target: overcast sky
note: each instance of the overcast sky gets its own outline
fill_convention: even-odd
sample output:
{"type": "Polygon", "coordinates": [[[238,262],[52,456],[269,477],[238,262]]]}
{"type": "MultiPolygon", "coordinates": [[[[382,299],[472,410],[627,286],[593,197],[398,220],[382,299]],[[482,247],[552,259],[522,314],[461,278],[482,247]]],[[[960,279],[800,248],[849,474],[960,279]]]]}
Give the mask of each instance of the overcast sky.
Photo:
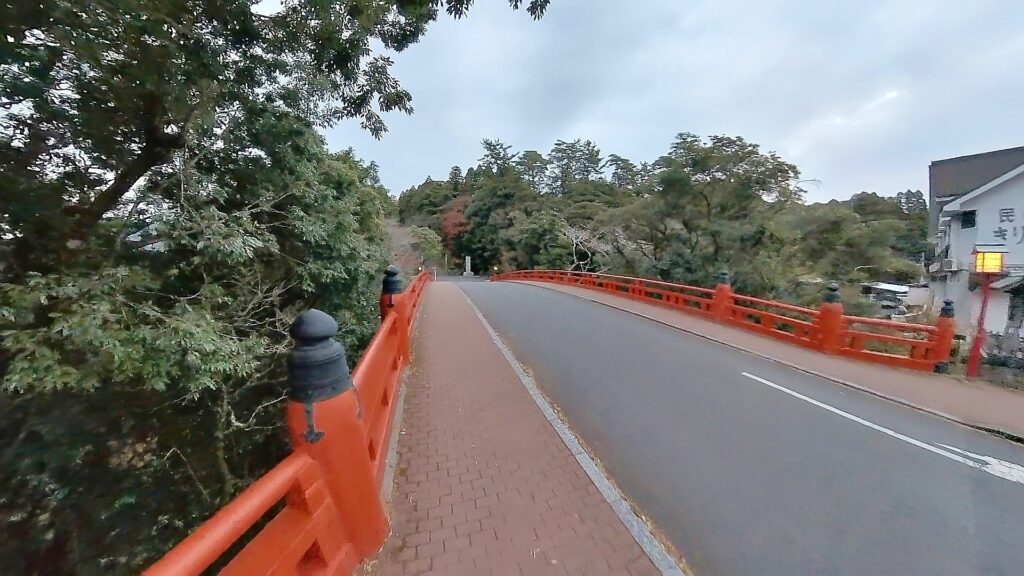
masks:
{"type": "Polygon", "coordinates": [[[353,146],[359,156],[379,163],[383,182],[395,195],[427,178],[445,179],[451,165],[470,166],[481,156],[480,140],[498,137],[518,150],[535,149],[546,153],[557,139],[593,139],[605,154],[616,153],[636,161],[657,159],[677,132],[740,135],[798,165],[804,178],[821,181],[807,187],[809,201],[844,198],[863,189],[891,195],[911,187],[927,192],[927,166],[931,160],[1024,145],[1024,1],[998,0],[853,2],[680,0],[553,0],[546,16],[538,22],[508,8],[506,0],[478,0],[468,18],[457,22],[442,16],[419,43],[395,57],[394,73],[413,95],[414,115],[387,114],[389,132],[378,142],[351,120],[326,132],[332,150],[353,146]]]}

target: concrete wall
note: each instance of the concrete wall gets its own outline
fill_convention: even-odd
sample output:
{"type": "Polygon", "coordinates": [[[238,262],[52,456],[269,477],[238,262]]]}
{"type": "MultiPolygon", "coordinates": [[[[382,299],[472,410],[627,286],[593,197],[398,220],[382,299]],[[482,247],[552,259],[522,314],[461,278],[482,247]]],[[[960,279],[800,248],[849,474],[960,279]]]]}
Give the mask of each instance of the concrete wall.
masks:
{"type": "Polygon", "coordinates": [[[910,287],[906,298],[905,303],[910,306],[926,306],[929,302],[929,296],[930,292],[928,288],[910,287]]]}
{"type": "MultiPolygon", "coordinates": [[[[954,280],[953,282],[933,283],[933,308],[937,311],[941,308],[944,298],[954,299],[956,333],[960,335],[971,336],[975,333],[981,306],[981,286],[977,287],[973,292],[968,289],[967,282],[954,280]]],[[[985,326],[987,332],[1003,333],[1008,316],[1010,298],[1009,294],[998,290],[993,290],[990,294],[989,305],[986,313],[985,326]]],[[[966,273],[960,273],[960,278],[967,277],[966,273]]]]}

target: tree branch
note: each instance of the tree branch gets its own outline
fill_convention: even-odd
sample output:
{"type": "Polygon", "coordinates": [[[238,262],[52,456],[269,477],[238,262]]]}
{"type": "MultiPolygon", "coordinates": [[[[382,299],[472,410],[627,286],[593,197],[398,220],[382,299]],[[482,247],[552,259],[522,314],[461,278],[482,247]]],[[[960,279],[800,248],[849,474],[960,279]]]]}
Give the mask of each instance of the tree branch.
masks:
{"type": "Polygon", "coordinates": [[[172,453],[177,453],[184,463],[187,471],[200,491],[205,501],[209,504],[210,500],[207,490],[199,480],[194,470],[188,460],[177,447],[172,447],[170,451],[164,456],[163,460],[165,463],[172,453]]]}
{"type": "Polygon", "coordinates": [[[222,387],[221,392],[221,400],[219,410],[217,410],[217,424],[215,435],[214,451],[216,459],[217,468],[222,478],[220,502],[225,503],[231,498],[236,480],[230,471],[227,460],[226,451],[226,425],[229,415],[229,400],[227,387],[222,387]]]}
{"type": "Polygon", "coordinates": [[[121,200],[131,187],[153,168],[168,161],[174,151],[184,146],[187,125],[194,113],[194,109],[187,115],[178,132],[172,134],[165,131],[164,126],[165,107],[161,98],[154,94],[149,96],[143,106],[143,116],[145,124],[143,128],[144,144],[138,155],[127,163],[116,175],[112,182],[95,197],[88,207],[75,207],[75,211],[81,213],[76,227],[78,235],[82,236],[96,225],[105,213],[117,207],[121,200]]]}

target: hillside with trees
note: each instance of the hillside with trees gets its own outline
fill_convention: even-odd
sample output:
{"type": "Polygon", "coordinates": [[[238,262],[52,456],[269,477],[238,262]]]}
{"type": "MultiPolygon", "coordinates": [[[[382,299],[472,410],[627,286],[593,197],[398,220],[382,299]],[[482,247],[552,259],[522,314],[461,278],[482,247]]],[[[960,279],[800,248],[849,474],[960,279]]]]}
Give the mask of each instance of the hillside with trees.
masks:
{"type": "Polygon", "coordinates": [[[889,197],[863,191],[846,200],[806,204],[804,185],[796,166],[742,138],[679,133],[660,159],[637,162],[615,154],[604,155],[591,140],[558,141],[546,155],[534,150],[517,151],[498,140],[485,140],[478,165],[464,169],[453,166],[446,180],[430,180],[403,192],[397,203],[402,224],[432,228],[440,235],[444,248],[455,262],[469,255],[477,272],[538,268],[597,271],[635,275],[708,286],[722,269],[731,272],[736,290],[755,295],[803,301],[822,279],[850,282],[873,280],[916,282],[923,273],[921,261],[926,252],[927,206],[921,191],[908,190],[889,197]]]}

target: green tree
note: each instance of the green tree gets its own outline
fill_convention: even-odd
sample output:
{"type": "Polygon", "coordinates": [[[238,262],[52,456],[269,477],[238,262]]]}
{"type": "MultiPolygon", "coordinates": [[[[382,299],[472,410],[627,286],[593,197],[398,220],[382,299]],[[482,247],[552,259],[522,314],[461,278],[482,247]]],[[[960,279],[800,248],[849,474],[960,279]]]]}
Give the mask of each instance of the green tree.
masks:
{"type": "Polygon", "coordinates": [[[783,161],[773,153],[763,154],[757,146],[740,138],[714,136],[705,141],[694,135],[685,133],[677,136],[668,154],[658,160],[659,172],[648,203],[655,224],[649,231],[657,233],[659,249],[652,263],[660,277],[694,283],[711,283],[718,269],[734,270],[737,288],[760,293],[773,290],[778,284],[778,279],[765,277],[761,271],[748,272],[750,254],[769,253],[780,246],[769,224],[774,214],[786,205],[800,201],[803,192],[794,185],[799,175],[796,167],[783,161]]]}
{"type": "Polygon", "coordinates": [[[908,190],[895,195],[902,212],[903,227],[895,236],[891,247],[903,257],[913,261],[923,263],[930,255],[932,248],[927,240],[928,230],[928,208],[924,196],[920,190],[908,190]]]}
{"type": "Polygon", "coordinates": [[[483,139],[482,144],[485,152],[484,156],[480,159],[480,167],[487,170],[503,174],[511,170],[515,159],[517,155],[510,152],[512,146],[503,143],[499,140],[483,139]]]}
{"type": "Polygon", "coordinates": [[[890,247],[903,257],[918,262],[923,260],[929,248],[927,241],[927,208],[922,192],[909,190],[892,197],[886,197],[874,193],[862,192],[854,195],[848,200],[844,202],[866,222],[887,222],[886,226],[890,231],[890,247]]]}
{"type": "Polygon", "coordinates": [[[594,143],[589,140],[577,140],[569,142],[558,140],[553,147],[548,157],[551,167],[549,177],[551,184],[551,189],[558,194],[566,194],[573,183],[597,179],[601,173],[602,160],[599,150],[594,143]]]}
{"type": "Polygon", "coordinates": [[[923,194],[920,190],[908,190],[897,193],[896,198],[898,204],[902,212],[907,215],[927,214],[928,210],[928,206],[923,194]]]}
{"type": "Polygon", "coordinates": [[[706,142],[697,135],[690,133],[679,133],[671,145],[669,153],[658,161],[658,169],[681,168],[691,176],[695,183],[707,189],[727,185],[753,193],[765,201],[777,201],[790,202],[802,200],[803,192],[797,185],[799,172],[795,166],[784,161],[774,152],[762,153],[758,145],[748,142],[741,137],[711,136],[706,142]]]}
{"type": "Polygon", "coordinates": [[[509,216],[512,225],[499,234],[506,247],[500,266],[512,269],[530,269],[534,268],[551,269],[567,268],[573,262],[570,256],[571,246],[565,238],[566,221],[556,212],[551,210],[542,210],[529,216],[521,212],[512,212],[509,216]]]}
{"type": "Polygon", "coordinates": [[[609,182],[599,180],[597,181],[578,181],[570,184],[562,196],[563,204],[572,205],[589,202],[598,203],[611,208],[623,206],[631,202],[632,198],[628,190],[620,188],[609,182]]]}
{"type": "Polygon", "coordinates": [[[866,220],[843,202],[792,207],[780,216],[780,223],[791,232],[793,245],[799,248],[798,261],[802,263],[804,273],[826,279],[857,282],[872,279],[880,279],[900,281],[916,280],[915,276],[919,275],[918,267],[895,254],[891,247],[891,239],[900,230],[901,222],[892,219],[866,220]]]}
{"type": "Polygon", "coordinates": [[[604,167],[611,168],[611,172],[609,180],[615,186],[632,193],[636,191],[641,182],[641,173],[638,167],[631,161],[618,155],[612,154],[605,160],[604,167]]]}
{"type": "Polygon", "coordinates": [[[398,198],[398,215],[401,223],[429,227],[437,229],[439,225],[441,212],[446,205],[459,194],[453,189],[451,181],[435,181],[428,178],[424,183],[406,190],[398,198]]]}
{"type": "Polygon", "coordinates": [[[435,264],[439,262],[443,253],[441,237],[431,229],[422,227],[414,227],[410,229],[410,233],[413,239],[413,248],[420,256],[422,260],[435,264]]]}
{"type": "Polygon", "coordinates": [[[449,172],[449,177],[447,183],[454,196],[458,196],[463,185],[463,174],[461,168],[458,166],[453,166],[449,172]]]}
{"type": "Polygon", "coordinates": [[[842,202],[848,206],[865,221],[896,220],[905,215],[897,199],[892,197],[885,197],[873,192],[860,192],[852,196],[849,200],[842,202]]]}
{"type": "Polygon", "coordinates": [[[520,154],[515,163],[517,171],[522,179],[530,185],[530,187],[539,192],[544,191],[548,167],[550,162],[538,152],[534,150],[528,150],[520,154]]]}
{"type": "Polygon", "coordinates": [[[509,171],[502,174],[495,174],[482,181],[477,188],[465,210],[467,229],[460,241],[460,247],[463,254],[471,256],[480,269],[488,269],[501,263],[503,253],[507,251],[507,243],[501,232],[513,226],[512,212],[519,212],[528,216],[536,212],[539,206],[540,195],[522,180],[516,172],[509,171]]]}

